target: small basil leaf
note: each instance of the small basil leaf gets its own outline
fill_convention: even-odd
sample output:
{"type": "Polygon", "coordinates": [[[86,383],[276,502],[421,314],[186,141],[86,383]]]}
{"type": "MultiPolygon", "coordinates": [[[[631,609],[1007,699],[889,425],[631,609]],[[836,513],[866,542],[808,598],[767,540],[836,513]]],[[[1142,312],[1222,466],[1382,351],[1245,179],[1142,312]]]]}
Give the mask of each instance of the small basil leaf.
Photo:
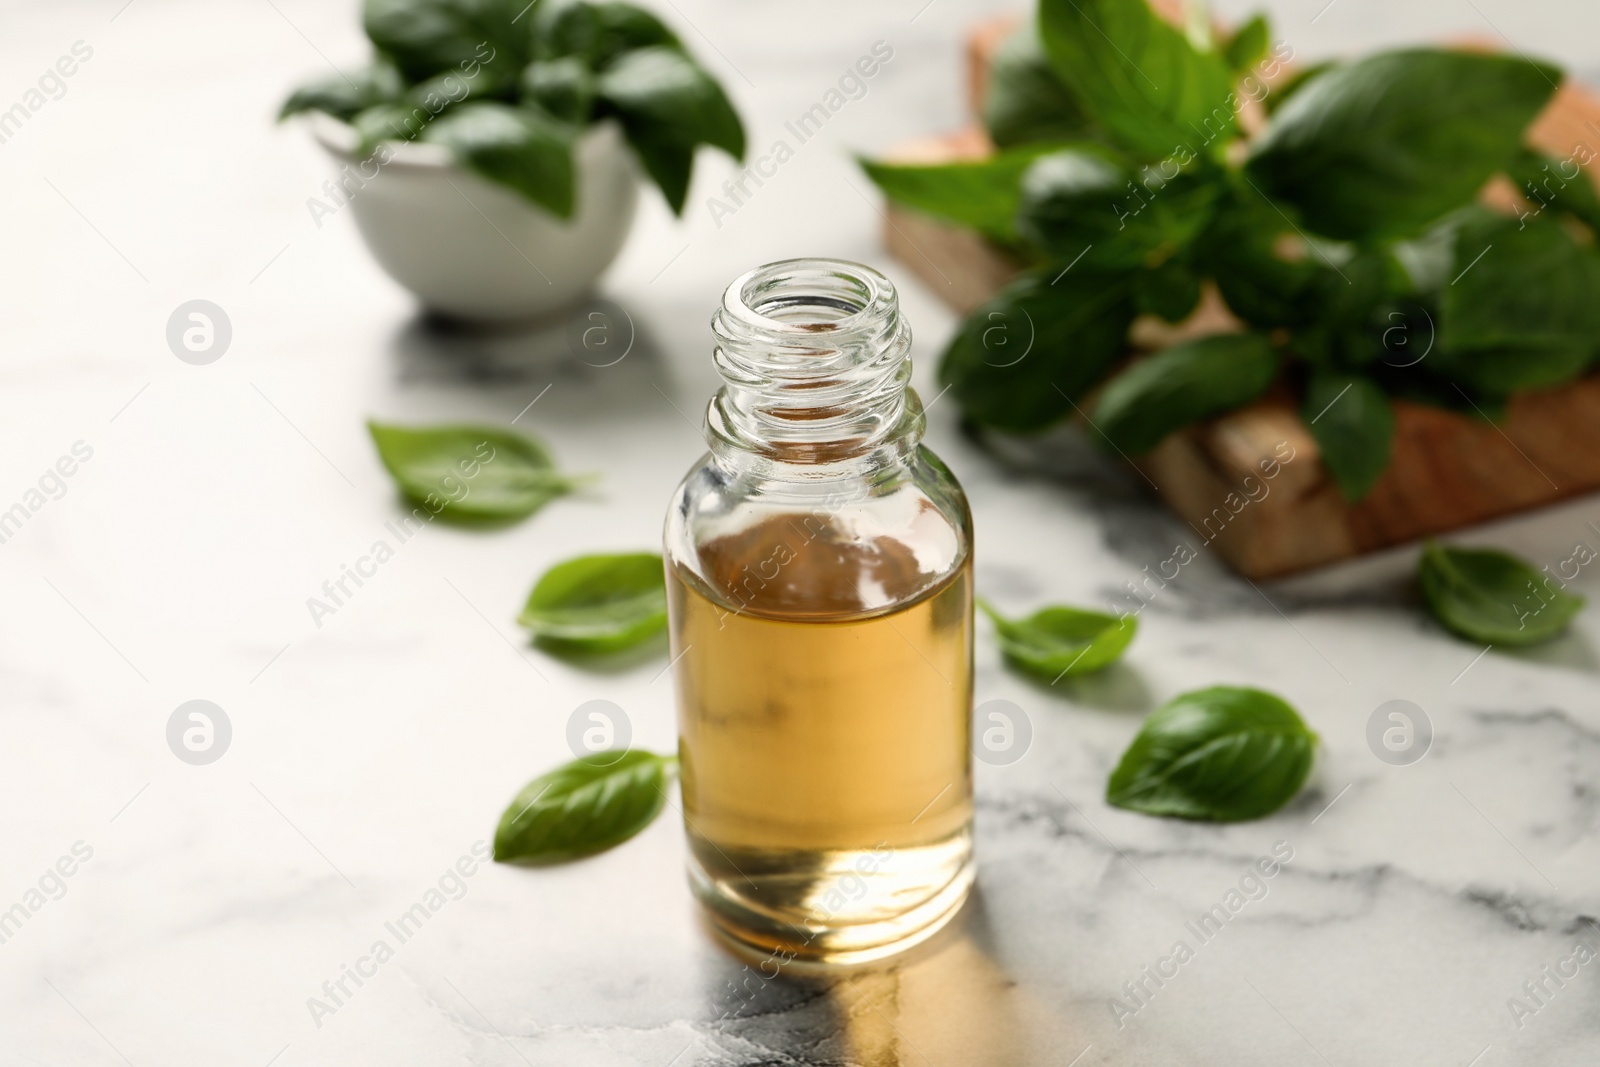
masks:
{"type": "Polygon", "coordinates": [[[621,53],[656,45],[680,46],[677,37],[649,11],[626,3],[583,0],[542,0],[534,16],[540,55],[546,58],[576,56],[592,69],[599,69],[621,53]]]}
{"type": "Polygon", "coordinates": [[[1155,315],[1169,322],[1176,323],[1187,317],[1195,308],[1201,298],[1201,280],[1181,259],[1173,258],[1157,267],[1138,272],[1135,276],[1135,290],[1138,309],[1141,313],[1155,315]]]}
{"type": "Polygon", "coordinates": [[[1550,578],[1519,558],[1498,550],[1449,548],[1430,541],[1425,545],[1418,567],[1418,577],[1426,604],[1435,619],[1451,631],[1470,640],[1499,645],[1530,645],[1558,637],[1583,607],[1585,598],[1556,587],[1550,578]]]}
{"type": "Polygon", "coordinates": [[[1395,422],[1389,398],[1377,384],[1364,376],[1318,371],[1309,378],[1301,414],[1320,449],[1322,462],[1347,500],[1357,501],[1368,493],[1387,467],[1395,422]]]}
{"type": "Polygon", "coordinates": [[[1017,235],[1014,224],[1019,201],[1019,184],[1022,174],[1049,147],[1036,145],[1004,150],[985,159],[938,164],[902,164],[859,160],[864,172],[891,199],[923,213],[975,229],[1003,241],[1014,241],[1017,235]]]}
{"type": "Polygon", "coordinates": [[[532,62],[523,73],[520,85],[523,93],[547,113],[564,122],[579,124],[587,122],[591,112],[595,90],[594,75],[581,59],[574,57],[532,62]]]}
{"type": "Polygon", "coordinates": [[[280,119],[309,110],[321,111],[346,122],[351,122],[358,113],[377,104],[394,100],[400,96],[404,88],[398,73],[390,63],[379,61],[362,70],[347,74],[339,73],[318,79],[297,89],[284,104],[279,115],[280,119]]]}
{"type": "Polygon", "coordinates": [[[1337,238],[1356,239],[1406,235],[1471,198],[1494,172],[1504,169],[1517,155],[1524,129],[1546,103],[1563,74],[1548,64],[1497,55],[1413,49],[1377,54],[1331,70],[1313,79],[1283,105],[1252,145],[1246,173],[1269,196],[1297,207],[1311,231],[1337,238]]]}
{"type": "Polygon", "coordinates": [[[1108,780],[1106,799],[1111,805],[1148,814],[1221,822],[1248,820],[1268,815],[1289,801],[1302,787],[1313,765],[1317,735],[1308,729],[1293,708],[1273,694],[1252,688],[1214,687],[1180,695],[1150,715],[1108,780]]]}
{"type": "Polygon", "coordinates": [[[1131,456],[1147,453],[1172,432],[1187,425],[1247,404],[1265,392],[1277,373],[1278,355],[1265,336],[1258,334],[1215,335],[1174,345],[1134,363],[1108,380],[1092,415],[1093,424],[1115,448],[1131,456]]]}
{"type": "Polygon", "coordinates": [[[1225,187],[1208,177],[1172,169],[1170,177],[1151,166],[1136,174],[1101,149],[1071,148],[1039,157],[1022,176],[1016,228],[1025,239],[1060,261],[1071,262],[1082,256],[1082,265],[1112,270],[1158,265],[1187,247],[1208,223],[1225,187]]]}
{"type": "Polygon", "coordinates": [[[364,0],[363,23],[368,36],[381,52],[394,60],[409,82],[419,82],[447,70],[474,73],[487,66],[501,73],[496,80],[509,82],[531,58],[532,38],[528,21],[518,22],[525,5],[508,0],[364,0]]]}
{"type": "Polygon", "coordinates": [[[465,165],[494,181],[516,190],[529,200],[561,218],[571,218],[574,202],[573,130],[532,107],[520,108],[493,102],[475,102],[454,107],[423,129],[423,140],[448,146],[465,165]]]}
{"type": "Polygon", "coordinates": [[[658,45],[622,53],[601,72],[597,85],[597,96],[618,113],[631,146],[675,213],[680,214],[686,198],[695,148],[704,143],[721,149],[737,160],[744,158],[745,136],[742,123],[720,85],[676,47],[658,45]]]}
{"type": "Polygon", "coordinates": [[[650,553],[581,556],[551,567],[536,583],[518,620],[534,637],[563,649],[589,653],[622,651],[664,630],[668,617],[662,556],[650,553]]]}
{"type": "Polygon", "coordinates": [[[1464,213],[1455,229],[1454,280],[1441,289],[1439,347],[1430,369],[1486,392],[1501,393],[1560,384],[1587,367],[1600,343],[1600,253],[1576,243],[1563,227],[1547,216],[1520,220],[1476,209],[1464,213]]]}
{"type": "Polygon", "coordinates": [[[1244,73],[1265,55],[1270,43],[1270,28],[1266,15],[1256,14],[1233,34],[1222,47],[1222,54],[1230,69],[1237,73],[1244,73]]]}
{"type": "Polygon", "coordinates": [[[993,143],[1002,149],[1029,143],[1055,143],[1083,140],[1089,136],[1093,127],[1075,96],[1054,71],[1040,41],[1035,20],[1027,19],[998,49],[990,65],[989,80],[984,98],[983,119],[993,143]]]}
{"type": "Polygon", "coordinates": [[[1041,430],[1068,414],[1112,366],[1124,348],[1127,329],[1134,316],[1131,281],[1126,275],[1110,277],[1069,269],[1064,265],[1021,276],[968,316],[944,352],[939,375],[972,421],[997,429],[1021,432],[1041,430]]]}
{"type": "Polygon", "coordinates": [[[555,472],[551,458],[543,446],[529,437],[495,428],[467,425],[404,427],[369,422],[367,426],[384,465],[406,497],[435,513],[468,520],[523,518],[553,499],[573,491],[581,481],[555,472]]]}
{"type": "Polygon", "coordinates": [[[1180,147],[1203,141],[1219,146],[1234,134],[1234,111],[1230,103],[1233,75],[1220,55],[1197,50],[1180,30],[1163,21],[1144,0],[1041,0],[1039,7],[1040,36],[1057,75],[1070,87],[1088,115],[1118,144],[1140,160],[1159,160],[1171,155],[1180,147]]]}
{"type": "Polygon", "coordinates": [[[664,805],[669,770],[676,760],[640,750],[601,753],[571,762],[530,781],[508,805],[499,822],[494,839],[494,859],[498,862],[517,861],[534,864],[556,863],[588,856],[608,849],[634,836],[652,822],[664,805]]]}
{"type": "Polygon", "coordinates": [[[1001,649],[1009,663],[1052,683],[1064,675],[1078,675],[1102,669],[1120,657],[1137,632],[1137,617],[1132,615],[1119,616],[1068,606],[1047,607],[1024,619],[1010,620],[999,614],[991,605],[980,599],[976,604],[994,623],[1001,649]]]}

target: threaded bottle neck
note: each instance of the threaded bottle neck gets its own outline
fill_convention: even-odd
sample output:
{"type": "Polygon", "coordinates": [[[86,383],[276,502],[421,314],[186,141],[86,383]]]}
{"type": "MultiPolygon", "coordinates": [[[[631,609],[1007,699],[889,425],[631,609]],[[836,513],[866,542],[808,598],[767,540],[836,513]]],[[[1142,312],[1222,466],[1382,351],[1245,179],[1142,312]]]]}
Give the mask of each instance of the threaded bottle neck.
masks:
{"type": "Polygon", "coordinates": [[[715,365],[725,384],[712,401],[707,416],[713,450],[751,452],[789,463],[824,463],[852,459],[902,437],[913,447],[923,431],[920,404],[908,388],[910,331],[899,310],[897,292],[885,276],[861,264],[829,259],[797,259],[768,264],[747,273],[730,284],[712,321],[715,365]]]}

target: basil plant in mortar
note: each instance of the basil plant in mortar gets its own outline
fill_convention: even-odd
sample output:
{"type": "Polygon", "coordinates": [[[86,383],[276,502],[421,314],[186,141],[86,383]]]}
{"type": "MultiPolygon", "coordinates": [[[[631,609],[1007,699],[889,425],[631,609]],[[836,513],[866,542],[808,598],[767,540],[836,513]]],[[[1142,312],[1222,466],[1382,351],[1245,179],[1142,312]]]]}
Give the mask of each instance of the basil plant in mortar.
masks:
{"type": "Polygon", "coordinates": [[[984,159],[933,166],[865,161],[867,173],[894,201],[983,233],[1024,263],[1024,273],[970,316],[944,353],[940,375],[973,423],[1010,432],[1039,431],[1081,410],[1106,444],[1131,457],[1148,451],[1174,430],[1253,402],[1271,389],[1293,398],[1335,484],[1352,501],[1369,493],[1388,465],[1394,429],[1391,396],[1493,417],[1515,391],[1559,385],[1589,371],[1600,349],[1600,200],[1580,167],[1595,155],[1581,144],[1565,159],[1547,158],[1524,147],[1526,131],[1563,79],[1559,68],[1520,56],[1410,48],[1290,72],[1291,48],[1272,41],[1260,16],[1227,37],[1195,20],[1184,30],[1162,20],[1141,0],[1041,0],[1035,17],[998,50],[987,86],[985,122],[996,152],[984,159]],[[1130,328],[1141,315],[1175,323],[1190,317],[1209,290],[1238,322],[1239,331],[1192,339],[1128,364],[1130,328]],[[1491,181],[1502,193],[1493,212],[1476,201],[1491,181]]]}
{"type": "Polygon", "coordinates": [[[363,22],[376,54],[365,70],[330,74],[293,92],[281,114],[314,113],[316,136],[343,168],[307,205],[315,225],[349,208],[379,264],[433,310],[469,319],[508,320],[535,317],[581,298],[619,251],[633,219],[640,168],[660,190],[675,213],[682,213],[697,147],[708,144],[742,159],[746,142],[741,121],[719,83],[698,64],[671,30],[644,8],[606,0],[364,0],[363,22]]]}

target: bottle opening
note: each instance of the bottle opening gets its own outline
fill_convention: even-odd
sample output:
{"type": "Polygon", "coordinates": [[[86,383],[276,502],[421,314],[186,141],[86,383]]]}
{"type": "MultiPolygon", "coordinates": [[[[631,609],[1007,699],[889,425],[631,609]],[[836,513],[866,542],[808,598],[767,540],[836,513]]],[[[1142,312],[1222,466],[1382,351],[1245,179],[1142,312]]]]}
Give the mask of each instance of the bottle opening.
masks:
{"type": "Polygon", "coordinates": [[[844,261],[812,258],[783,261],[756,268],[730,287],[729,296],[737,296],[733,313],[744,310],[752,327],[764,322],[771,331],[783,334],[796,329],[809,332],[834,332],[857,327],[870,310],[892,313],[897,301],[892,284],[880,273],[862,265],[844,261]]]}
{"type": "MultiPolygon", "coordinates": [[[[713,438],[756,453],[817,461],[875,447],[899,426],[906,411],[905,387],[909,377],[910,330],[899,313],[897,293],[887,278],[872,268],[848,261],[812,258],[770,263],[749,272],[729,285],[711,325],[717,342],[713,358],[726,384],[707,413],[713,438]]],[[[920,437],[920,427],[905,427],[920,437]]]]}

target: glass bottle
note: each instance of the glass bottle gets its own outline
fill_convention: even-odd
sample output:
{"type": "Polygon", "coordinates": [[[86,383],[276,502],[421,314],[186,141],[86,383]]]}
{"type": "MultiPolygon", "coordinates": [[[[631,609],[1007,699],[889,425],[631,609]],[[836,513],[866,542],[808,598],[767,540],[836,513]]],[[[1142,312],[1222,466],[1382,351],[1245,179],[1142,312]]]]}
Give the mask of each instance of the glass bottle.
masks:
{"type": "Polygon", "coordinates": [[[725,383],[708,406],[708,452],[678,487],[666,520],[665,539],[683,802],[691,883],[717,929],[738,946],[780,960],[849,964],[887,956],[929,936],[958,911],[972,881],[971,705],[973,612],[971,512],[950,470],[919,443],[926,426],[920,400],[908,384],[910,332],[889,279],[862,264],[802,258],[760,266],[731,283],[712,321],[715,364],[725,383]]]}

